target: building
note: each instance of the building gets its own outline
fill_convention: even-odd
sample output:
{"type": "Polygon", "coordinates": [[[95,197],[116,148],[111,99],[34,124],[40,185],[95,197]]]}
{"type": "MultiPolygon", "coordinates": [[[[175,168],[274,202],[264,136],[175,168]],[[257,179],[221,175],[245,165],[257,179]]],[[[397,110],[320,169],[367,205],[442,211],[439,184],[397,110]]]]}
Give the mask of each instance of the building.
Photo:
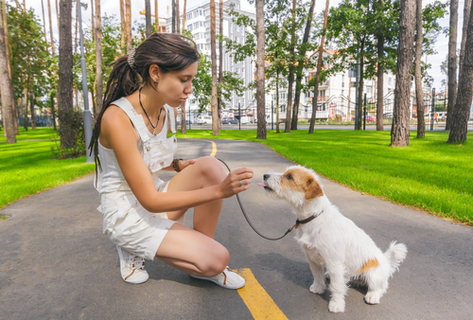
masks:
{"type": "MultiPolygon", "coordinates": [[[[207,55],[210,61],[211,48],[210,29],[210,3],[208,2],[186,9],[185,24],[185,28],[191,32],[201,54],[207,55]]],[[[240,0],[228,0],[223,3],[223,36],[242,44],[245,40],[245,28],[236,25],[232,23],[232,18],[225,12],[232,7],[238,12],[255,19],[255,14],[241,9],[240,4],[240,0]]],[[[254,63],[250,56],[241,62],[235,62],[231,56],[226,51],[224,42],[223,55],[223,70],[236,73],[244,81],[245,87],[254,80],[254,63]]],[[[241,113],[250,116],[254,114],[256,106],[256,102],[252,91],[248,90],[241,96],[236,96],[235,93],[230,101],[223,101],[225,106],[222,112],[222,117],[231,113],[238,118],[237,112],[240,106],[241,113]]],[[[192,96],[187,103],[186,109],[196,113],[198,109],[197,101],[192,96]]],[[[216,6],[216,35],[220,34],[219,21],[219,8],[218,3],[216,6]]],[[[172,19],[167,17],[167,31],[172,33],[172,19]]],[[[217,64],[219,60],[218,40],[217,41],[217,64]]],[[[181,13],[179,21],[181,27],[183,18],[181,13]]],[[[207,111],[210,112],[210,105],[207,111]]]]}

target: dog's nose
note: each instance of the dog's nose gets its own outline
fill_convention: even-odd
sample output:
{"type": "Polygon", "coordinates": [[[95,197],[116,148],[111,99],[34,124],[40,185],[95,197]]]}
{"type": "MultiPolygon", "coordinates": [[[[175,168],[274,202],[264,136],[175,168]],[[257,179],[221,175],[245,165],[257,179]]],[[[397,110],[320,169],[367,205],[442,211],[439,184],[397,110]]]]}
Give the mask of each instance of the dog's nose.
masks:
{"type": "Polygon", "coordinates": [[[270,175],[269,174],[265,174],[263,175],[264,181],[265,181],[269,179],[270,175]]]}

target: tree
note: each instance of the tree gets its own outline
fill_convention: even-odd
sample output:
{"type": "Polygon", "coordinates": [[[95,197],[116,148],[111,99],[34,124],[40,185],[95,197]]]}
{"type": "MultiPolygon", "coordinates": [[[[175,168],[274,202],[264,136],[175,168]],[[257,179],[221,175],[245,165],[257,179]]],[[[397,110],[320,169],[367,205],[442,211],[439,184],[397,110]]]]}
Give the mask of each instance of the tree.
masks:
{"type": "Polygon", "coordinates": [[[72,18],[72,5],[71,1],[64,0],[60,0],[60,24],[59,57],[59,73],[58,96],[57,95],[60,126],[60,143],[62,148],[71,148],[75,141],[74,131],[69,128],[69,124],[65,115],[73,110],[72,101],[73,82],[72,71],[73,64],[72,49],[72,30],[71,26],[72,18]]]}
{"type": "Polygon", "coordinates": [[[413,54],[414,33],[415,25],[411,22],[415,20],[416,8],[415,0],[400,0],[400,12],[398,56],[396,75],[396,80],[394,106],[393,121],[391,133],[391,146],[403,147],[409,145],[410,123],[410,111],[409,113],[410,103],[411,73],[413,54]]]}
{"type": "Polygon", "coordinates": [[[452,119],[453,109],[455,105],[457,90],[457,35],[458,13],[458,0],[450,0],[450,17],[449,32],[448,55],[448,96],[447,117],[446,126],[445,130],[450,130],[452,119]]]}
{"type": "Polygon", "coordinates": [[[423,42],[423,33],[422,10],[422,0],[416,0],[416,39],[415,64],[415,84],[417,107],[417,138],[425,138],[425,130],[424,107],[424,97],[422,85],[422,77],[421,62],[423,42]]]}
{"type": "Polygon", "coordinates": [[[103,100],[103,85],[102,62],[102,32],[101,15],[100,0],[95,0],[95,9],[96,7],[95,14],[96,14],[95,21],[95,41],[96,55],[95,53],[96,61],[96,84],[97,88],[96,101],[96,107],[95,112],[100,113],[102,108],[103,100]]]}
{"type": "Polygon", "coordinates": [[[219,3],[219,63],[218,84],[219,91],[218,94],[218,111],[219,119],[218,124],[220,124],[220,120],[221,104],[222,104],[221,97],[220,87],[222,83],[223,79],[223,0],[220,0],[219,3]]]}
{"type": "Polygon", "coordinates": [[[126,0],[119,0],[120,2],[120,7],[121,29],[120,27],[121,33],[121,51],[123,55],[125,52],[126,32],[126,25],[125,10],[125,6],[124,1],[126,0]]]}
{"type": "Polygon", "coordinates": [[[7,59],[5,43],[5,34],[3,24],[3,14],[0,14],[0,89],[2,109],[3,121],[3,126],[4,126],[8,144],[16,143],[13,108],[13,94],[11,82],[11,79],[9,75],[8,68],[9,61],[7,59]]]}
{"type": "Polygon", "coordinates": [[[131,0],[125,0],[126,18],[126,42],[127,54],[131,54],[130,53],[133,47],[132,40],[132,34],[131,29],[132,31],[131,24],[131,0]]]}
{"type": "Polygon", "coordinates": [[[318,89],[322,64],[323,52],[324,52],[325,30],[327,27],[328,18],[329,4],[329,0],[326,0],[326,5],[324,13],[324,20],[321,40],[320,45],[318,49],[318,58],[315,77],[314,78],[314,91],[312,105],[312,113],[308,133],[313,133],[314,131],[315,122],[317,107],[318,93],[318,89]]]}
{"type": "Polygon", "coordinates": [[[217,77],[216,60],[216,29],[215,4],[215,0],[210,0],[210,21],[211,25],[210,29],[211,45],[211,58],[212,80],[212,91],[211,95],[212,99],[211,101],[212,119],[212,133],[215,137],[219,135],[218,124],[219,118],[218,111],[219,113],[218,106],[217,77]]]}
{"type": "Polygon", "coordinates": [[[310,44],[308,44],[309,36],[311,28],[313,17],[313,13],[315,5],[315,0],[311,0],[309,11],[307,15],[306,24],[304,34],[301,45],[299,49],[298,62],[296,69],[296,89],[294,102],[293,113],[291,128],[293,130],[297,130],[298,114],[300,98],[302,86],[301,84],[302,80],[303,71],[307,64],[311,60],[306,58],[306,53],[310,44]]]}
{"type": "Polygon", "coordinates": [[[150,0],[145,0],[145,12],[146,30],[146,38],[150,37],[152,33],[151,13],[151,5],[150,0]]]}
{"type": "Polygon", "coordinates": [[[461,47],[459,63],[460,69],[462,65],[463,67],[463,61],[466,48],[466,42],[468,25],[471,8],[472,2],[472,0],[465,0],[464,3],[464,8],[463,23],[462,34],[461,47]]]}
{"type": "Polygon", "coordinates": [[[453,109],[452,119],[451,123],[452,125],[449,133],[449,137],[447,143],[452,144],[463,143],[467,141],[468,125],[468,121],[470,114],[471,104],[472,106],[473,88],[472,84],[473,82],[473,16],[470,10],[467,32],[467,38],[465,44],[465,50],[463,64],[460,68],[460,70],[458,94],[455,107],[453,109]]]}
{"type": "MultiPolygon", "coordinates": [[[[56,85],[57,81],[57,69],[55,68],[56,64],[52,64],[52,72],[53,72],[51,84],[50,98],[51,110],[52,117],[53,127],[55,131],[57,130],[56,123],[56,115],[55,108],[54,104],[57,87],[56,85]]],[[[50,35],[51,41],[50,39],[51,49],[51,57],[54,58],[55,56],[55,47],[53,33],[52,28],[52,24],[51,9],[50,0],[48,0],[48,11],[49,19],[50,35]]]]}
{"type": "MultiPolygon", "coordinates": [[[[256,68],[257,93],[257,113],[258,117],[257,132],[257,139],[266,139],[266,128],[265,105],[265,60],[264,62],[265,54],[264,46],[265,44],[265,36],[264,13],[264,0],[256,0],[256,16],[257,52],[256,68]]],[[[287,121],[286,126],[290,125],[287,121]]]]}
{"type": "Polygon", "coordinates": [[[289,64],[288,87],[287,102],[286,111],[285,132],[288,133],[290,132],[291,118],[292,96],[293,90],[294,73],[295,57],[296,35],[296,0],[293,0],[292,13],[292,19],[291,42],[289,50],[289,55],[290,59],[289,64]]]}
{"type": "Polygon", "coordinates": [[[155,0],[155,28],[156,32],[160,32],[159,22],[158,11],[158,0],[155,0]]]}

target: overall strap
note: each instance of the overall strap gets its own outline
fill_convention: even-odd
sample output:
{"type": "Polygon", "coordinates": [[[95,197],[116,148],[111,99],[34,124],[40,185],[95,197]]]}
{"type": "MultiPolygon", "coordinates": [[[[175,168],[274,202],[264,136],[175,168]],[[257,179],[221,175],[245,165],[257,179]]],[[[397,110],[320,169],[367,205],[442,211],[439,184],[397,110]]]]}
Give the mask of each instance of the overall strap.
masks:
{"type": "Polygon", "coordinates": [[[166,104],[164,106],[166,110],[167,117],[169,120],[170,129],[173,134],[177,133],[176,132],[176,121],[174,112],[174,108],[173,108],[166,104]]]}
{"type": "Polygon", "coordinates": [[[132,122],[142,141],[145,142],[150,139],[147,128],[141,115],[137,113],[131,104],[126,98],[123,97],[111,103],[112,104],[116,105],[122,109],[128,116],[132,122]]]}

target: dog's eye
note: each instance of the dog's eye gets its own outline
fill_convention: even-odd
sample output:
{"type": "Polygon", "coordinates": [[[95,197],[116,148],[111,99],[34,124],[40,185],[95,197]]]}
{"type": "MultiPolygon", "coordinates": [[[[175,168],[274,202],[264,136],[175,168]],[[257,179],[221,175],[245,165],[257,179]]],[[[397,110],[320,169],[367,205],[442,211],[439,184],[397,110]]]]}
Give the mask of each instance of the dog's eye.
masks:
{"type": "Polygon", "coordinates": [[[293,178],[291,174],[287,174],[286,177],[288,180],[293,180],[293,178]]]}

